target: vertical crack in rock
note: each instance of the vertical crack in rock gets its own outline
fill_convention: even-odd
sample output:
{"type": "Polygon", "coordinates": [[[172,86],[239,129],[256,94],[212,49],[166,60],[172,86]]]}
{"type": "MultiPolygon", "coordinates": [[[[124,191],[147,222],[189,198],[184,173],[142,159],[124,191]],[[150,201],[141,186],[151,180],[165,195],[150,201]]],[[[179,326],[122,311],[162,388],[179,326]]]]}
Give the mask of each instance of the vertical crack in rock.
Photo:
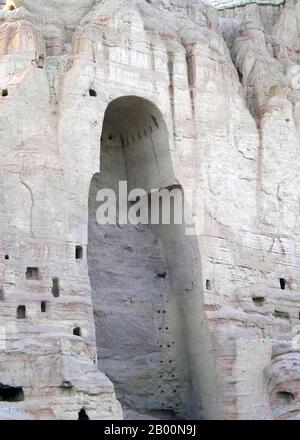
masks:
{"type": "Polygon", "coordinates": [[[263,133],[260,122],[259,121],[257,129],[258,133],[258,141],[257,162],[257,182],[256,191],[257,217],[258,223],[261,219],[261,199],[262,183],[263,161],[263,133]]]}
{"type": "MultiPolygon", "coordinates": [[[[196,109],[195,104],[197,97],[196,79],[197,71],[195,56],[194,49],[195,51],[195,42],[187,45],[185,44],[183,45],[185,49],[186,55],[186,60],[187,78],[188,82],[190,103],[193,128],[193,139],[194,151],[193,158],[195,161],[196,165],[194,169],[194,180],[199,183],[199,175],[201,168],[199,161],[200,160],[199,153],[198,134],[197,130],[196,117],[196,109]]],[[[192,216],[195,217],[196,216],[197,196],[196,190],[195,192],[194,190],[192,198],[192,216]]]]}
{"type": "Polygon", "coordinates": [[[186,58],[187,74],[189,89],[190,96],[190,100],[192,112],[193,121],[195,121],[195,111],[196,89],[196,85],[195,80],[197,72],[196,71],[196,67],[194,51],[194,44],[184,45],[186,52],[186,58]]]}
{"type": "Polygon", "coordinates": [[[171,110],[172,118],[172,123],[174,146],[176,150],[176,115],[175,111],[174,92],[174,54],[175,53],[168,51],[168,63],[169,83],[169,94],[171,110]]]}
{"type": "Polygon", "coordinates": [[[31,203],[30,210],[30,231],[32,236],[34,237],[33,224],[33,218],[34,200],[33,193],[30,187],[27,183],[23,181],[20,175],[20,181],[23,186],[29,191],[31,203]]]}

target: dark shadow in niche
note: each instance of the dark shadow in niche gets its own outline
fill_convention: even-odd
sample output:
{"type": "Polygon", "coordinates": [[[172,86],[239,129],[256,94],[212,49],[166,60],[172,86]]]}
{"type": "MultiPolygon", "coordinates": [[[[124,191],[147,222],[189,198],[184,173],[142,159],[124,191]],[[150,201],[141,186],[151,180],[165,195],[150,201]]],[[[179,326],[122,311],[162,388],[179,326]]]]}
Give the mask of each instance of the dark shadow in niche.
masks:
{"type": "Polygon", "coordinates": [[[52,290],[52,295],[55,297],[59,297],[60,293],[59,280],[57,277],[54,277],[52,280],[52,287],[51,292],[52,290]]]}
{"type": "Polygon", "coordinates": [[[75,327],[73,330],[73,335],[81,337],[82,335],[81,328],[79,327],[75,327]]]}
{"type": "Polygon", "coordinates": [[[281,311],[277,310],[274,310],[274,312],[273,316],[276,318],[287,319],[287,321],[290,317],[288,312],[281,311]]]}
{"type": "Polygon", "coordinates": [[[16,402],[23,401],[24,399],[24,393],[22,387],[15,387],[7,385],[5,385],[0,383],[0,401],[12,402],[16,402]]]}
{"type": "Polygon", "coordinates": [[[85,409],[83,408],[79,411],[78,416],[78,420],[90,420],[88,415],[87,414],[85,409]]]}
{"type": "Polygon", "coordinates": [[[167,275],[167,272],[165,271],[157,271],[156,276],[158,278],[162,279],[166,279],[167,275]]]}
{"type": "Polygon", "coordinates": [[[17,319],[25,319],[26,317],[26,309],[25,305],[21,305],[17,307],[17,315],[16,313],[17,319]]]}
{"type": "Polygon", "coordinates": [[[280,286],[281,290],[285,290],[286,288],[286,280],[284,278],[280,278],[279,280],[280,282],[280,286]]]}
{"type": "Polygon", "coordinates": [[[243,83],[243,75],[239,69],[237,69],[239,80],[242,85],[243,83]]]}
{"type": "Polygon", "coordinates": [[[288,405],[292,403],[294,401],[295,397],[293,393],[285,391],[278,391],[276,394],[276,398],[281,404],[288,405]]]}
{"type": "Polygon", "coordinates": [[[265,302],[265,298],[263,297],[253,297],[252,299],[254,304],[258,307],[259,307],[263,306],[265,302]]]}
{"type": "Polygon", "coordinates": [[[40,55],[37,61],[37,67],[41,69],[42,69],[44,68],[44,64],[45,60],[44,56],[41,55],[41,57],[40,55]]]}
{"type": "Polygon", "coordinates": [[[38,280],[39,278],[39,269],[35,267],[28,267],[26,273],[26,279],[29,280],[38,280]]]}
{"type": "Polygon", "coordinates": [[[206,289],[207,291],[211,291],[212,289],[211,281],[210,280],[206,280],[206,289]]]}
{"type": "Polygon", "coordinates": [[[83,250],[82,246],[78,246],[80,245],[76,246],[75,251],[75,258],[78,260],[83,258],[83,250]]]}

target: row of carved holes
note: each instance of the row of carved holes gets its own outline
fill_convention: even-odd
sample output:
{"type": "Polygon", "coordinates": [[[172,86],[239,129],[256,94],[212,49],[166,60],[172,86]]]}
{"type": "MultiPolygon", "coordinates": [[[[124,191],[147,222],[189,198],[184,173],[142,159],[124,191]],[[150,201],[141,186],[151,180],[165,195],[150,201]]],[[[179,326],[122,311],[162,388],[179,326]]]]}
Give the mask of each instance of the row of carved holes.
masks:
{"type": "MultiPolygon", "coordinates": [[[[17,402],[24,401],[24,392],[22,387],[14,387],[6,385],[0,384],[0,401],[11,402],[17,402]]],[[[89,420],[89,416],[87,415],[86,410],[83,408],[79,411],[78,416],[78,420],[89,420]]]]}
{"type": "MultiPolygon", "coordinates": [[[[35,267],[28,267],[26,271],[26,279],[29,280],[38,280],[39,278],[39,269],[35,267]]],[[[83,259],[83,250],[82,246],[76,246],[75,251],[75,259],[78,260],[83,259]]],[[[5,260],[9,260],[9,255],[5,255],[5,260]]]]}
{"type": "MultiPolygon", "coordinates": [[[[39,269],[34,267],[28,267],[26,273],[26,279],[31,280],[39,280],[39,269]]],[[[59,297],[60,291],[59,283],[59,279],[56,277],[52,279],[52,289],[51,289],[53,297],[59,297]]],[[[26,306],[20,305],[17,309],[17,319],[26,319],[26,306]]],[[[83,250],[81,246],[76,246],[75,251],[75,259],[83,259],[83,250]]],[[[47,305],[46,301],[41,301],[41,312],[46,314],[47,309],[47,305]]],[[[73,334],[77,336],[81,336],[82,335],[80,327],[75,327],[73,330],[73,334]]],[[[9,259],[7,256],[4,258],[9,259]]]]}
{"type": "MultiPolygon", "coordinates": [[[[26,273],[26,279],[31,280],[39,280],[39,269],[32,267],[28,267],[26,273]]],[[[58,297],[59,295],[59,278],[52,278],[52,292],[53,296],[58,297]]],[[[17,307],[17,311],[16,315],[18,319],[26,319],[26,305],[20,305],[17,307]]],[[[75,259],[83,259],[83,250],[81,246],[76,246],[75,253],[75,259]]],[[[78,420],[90,420],[84,408],[78,413],[78,420]]],[[[78,336],[82,336],[81,328],[76,326],[73,330],[73,335],[78,336]]],[[[46,314],[47,309],[47,305],[46,301],[41,301],[41,312],[46,314]]],[[[5,259],[9,261],[9,256],[5,254],[5,259]]]]}
{"type": "MultiPolygon", "coordinates": [[[[29,280],[38,280],[39,278],[39,269],[34,267],[28,267],[26,273],[26,279],[29,280]]],[[[59,297],[60,291],[59,284],[59,280],[57,277],[53,277],[55,278],[52,278],[52,286],[51,290],[53,297],[59,297]]]]}
{"type": "MultiPolygon", "coordinates": [[[[281,290],[285,290],[286,288],[286,283],[287,285],[286,279],[282,278],[280,278],[279,281],[281,290]]],[[[212,285],[210,280],[206,280],[206,290],[212,290],[212,285]]],[[[253,301],[258,300],[262,298],[254,298],[253,301]]]]}
{"type": "MultiPolygon", "coordinates": [[[[18,319],[25,319],[26,317],[26,306],[24,305],[20,305],[17,307],[17,311],[16,315],[18,319]]],[[[46,301],[42,301],[41,304],[41,313],[46,313],[47,309],[47,305],[46,301]]]]}
{"type": "MultiPolygon", "coordinates": [[[[24,392],[22,387],[14,387],[6,385],[4,385],[0,383],[0,401],[9,402],[17,402],[24,401],[24,392]]],[[[89,420],[89,417],[84,408],[83,408],[79,411],[78,416],[78,420],[89,420]]]]}
{"type": "MultiPolygon", "coordinates": [[[[17,402],[24,401],[24,392],[22,387],[16,387],[5,385],[4,385],[0,383],[0,401],[9,402],[17,402]]],[[[78,416],[78,420],[89,420],[89,417],[84,408],[83,408],[79,411],[78,416]]]]}
{"type": "MultiPolygon", "coordinates": [[[[260,307],[264,305],[265,299],[264,297],[253,297],[252,299],[254,303],[257,307],[260,307]]],[[[286,319],[289,319],[289,315],[287,312],[283,312],[275,310],[274,312],[274,316],[286,319]]],[[[281,290],[285,290],[286,288],[286,281],[284,278],[280,278],[279,281],[281,290]]],[[[207,291],[211,291],[212,289],[211,281],[210,280],[206,280],[206,289],[207,291]]],[[[300,311],[299,313],[299,320],[300,318],[300,311]]]]}
{"type": "MultiPolygon", "coordinates": [[[[17,319],[25,319],[26,317],[26,306],[24,305],[19,305],[17,308],[17,314],[16,312],[17,319]]],[[[82,332],[80,327],[75,327],[73,330],[73,335],[80,337],[82,336],[82,332]]],[[[47,309],[47,303],[44,301],[42,301],[41,304],[41,313],[46,313],[47,309]]]]}
{"type": "MultiPolygon", "coordinates": [[[[289,313],[278,310],[274,310],[273,316],[277,318],[285,319],[289,319],[290,317],[289,313]]],[[[261,307],[263,306],[265,302],[265,298],[262,296],[258,297],[253,297],[252,299],[254,303],[257,307],[261,307]]],[[[286,288],[286,283],[287,285],[286,279],[282,278],[280,278],[279,281],[281,290],[285,290],[286,288]]],[[[299,313],[299,321],[300,319],[300,311],[299,313]]]]}
{"type": "MultiPolygon", "coordinates": [[[[290,313],[277,310],[274,310],[274,314],[272,314],[276,317],[285,319],[289,319],[289,314],[290,313]]],[[[265,302],[265,298],[263,297],[253,297],[252,299],[254,303],[257,307],[261,307],[263,306],[265,302]]],[[[300,311],[299,313],[299,320],[300,318],[300,311]]]]}
{"type": "MultiPolygon", "coordinates": [[[[28,267],[26,273],[26,279],[29,280],[38,280],[39,278],[39,269],[35,267],[28,267]]],[[[52,295],[55,297],[59,297],[60,291],[59,282],[59,278],[55,277],[53,278],[52,279],[52,295]]],[[[75,256],[76,260],[81,260],[83,257],[83,250],[81,246],[76,246],[75,251],[75,256]]],[[[4,258],[9,259],[8,255],[4,258]]]]}

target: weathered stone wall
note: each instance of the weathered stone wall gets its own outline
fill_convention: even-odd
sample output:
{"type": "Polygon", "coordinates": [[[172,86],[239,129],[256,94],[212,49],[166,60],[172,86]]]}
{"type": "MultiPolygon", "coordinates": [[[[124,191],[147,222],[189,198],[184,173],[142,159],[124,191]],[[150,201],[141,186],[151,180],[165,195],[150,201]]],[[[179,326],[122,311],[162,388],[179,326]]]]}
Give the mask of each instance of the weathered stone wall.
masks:
{"type": "MultiPolygon", "coordinates": [[[[1,323],[6,331],[0,362],[3,384],[23,388],[24,401],[0,404],[0,414],[23,418],[76,418],[83,407],[91,418],[118,418],[122,415],[110,381],[96,369],[95,333],[92,316],[94,303],[98,349],[98,368],[109,375],[124,406],[147,414],[170,409],[177,416],[236,419],[245,418],[298,418],[300,296],[298,287],[299,269],[299,94],[296,71],[289,73],[299,62],[300,23],[299,2],[290,1],[281,6],[251,4],[218,12],[200,2],[124,0],[41,2],[9,0],[0,14],[0,56],[1,218],[1,323]],[[99,185],[113,187],[122,176],[147,186],[154,173],[138,172],[136,150],[124,152],[124,160],[119,157],[121,134],[138,136],[139,130],[148,127],[148,108],[141,108],[124,123],[105,124],[105,113],[109,105],[125,95],[144,99],[158,110],[169,134],[159,160],[167,172],[158,184],[180,184],[184,191],[198,189],[197,205],[191,213],[200,230],[198,237],[186,237],[180,228],[137,229],[112,227],[106,231],[95,225],[93,194],[99,185]],[[163,289],[157,285],[156,267],[166,265],[167,276],[163,289]],[[38,279],[26,279],[26,268],[39,268],[38,279]],[[60,297],[51,294],[53,278],[59,278],[60,297]],[[17,306],[26,305],[26,319],[16,319],[17,306]],[[75,260],[75,246],[83,246],[83,260],[75,260]],[[131,171],[123,171],[130,157],[134,159],[131,171]],[[166,311],[166,321],[159,321],[158,310],[166,311]],[[81,336],[73,335],[73,328],[81,328],[81,336]],[[145,119],[145,127],[138,125],[139,118],[145,119]],[[169,351],[170,340],[175,342],[173,351],[169,351]],[[41,302],[46,302],[46,312],[42,312],[41,302]],[[89,96],[92,88],[98,96],[89,96]],[[170,307],[162,309],[168,299],[170,307]],[[165,366],[171,359],[175,365],[165,366]]],[[[154,170],[152,161],[145,161],[154,170]]]]}

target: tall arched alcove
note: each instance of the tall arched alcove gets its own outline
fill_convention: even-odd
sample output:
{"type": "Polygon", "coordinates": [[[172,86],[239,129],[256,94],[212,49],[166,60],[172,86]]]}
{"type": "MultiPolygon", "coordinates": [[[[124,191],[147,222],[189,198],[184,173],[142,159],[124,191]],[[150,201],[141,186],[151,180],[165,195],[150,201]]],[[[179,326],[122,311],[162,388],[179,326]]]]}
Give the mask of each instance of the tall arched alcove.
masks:
{"type": "Polygon", "coordinates": [[[97,192],[102,189],[113,189],[118,196],[120,180],[128,182],[128,191],[139,187],[149,193],[153,189],[168,188],[176,183],[169,150],[167,127],[160,112],[155,105],[144,99],[132,96],[127,96],[117,99],[109,104],[105,114],[101,142],[101,158],[100,171],[92,179],[89,197],[89,229],[88,262],[93,298],[99,367],[114,383],[117,395],[125,409],[158,417],[199,418],[202,412],[201,397],[206,370],[211,378],[212,369],[207,358],[207,333],[203,331],[205,318],[201,301],[201,268],[197,245],[192,237],[186,237],[184,225],[144,225],[118,224],[102,225],[97,222],[96,213],[100,204],[97,200],[97,192]]]}

